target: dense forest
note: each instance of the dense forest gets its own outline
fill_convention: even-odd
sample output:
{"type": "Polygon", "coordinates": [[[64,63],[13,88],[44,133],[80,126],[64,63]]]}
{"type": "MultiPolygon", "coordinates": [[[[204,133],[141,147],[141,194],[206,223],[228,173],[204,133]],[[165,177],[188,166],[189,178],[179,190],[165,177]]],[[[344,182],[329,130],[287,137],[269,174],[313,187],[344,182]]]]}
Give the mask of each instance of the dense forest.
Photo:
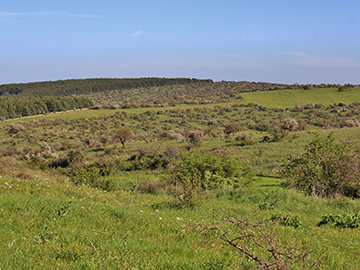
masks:
{"type": "Polygon", "coordinates": [[[45,97],[23,97],[13,96],[15,97],[0,98],[0,120],[24,117],[29,116],[41,114],[51,113],[75,109],[89,108],[93,105],[90,100],[86,98],[80,97],[53,97],[49,96],[45,97]]]}
{"type": "Polygon", "coordinates": [[[0,85],[0,95],[7,96],[11,95],[28,96],[66,96],[90,93],[95,92],[100,92],[110,90],[119,90],[143,87],[163,86],[180,84],[207,83],[212,84],[213,80],[204,80],[185,78],[148,78],[126,79],[128,78],[121,79],[100,78],[96,79],[77,79],[41,82],[0,85]]]}

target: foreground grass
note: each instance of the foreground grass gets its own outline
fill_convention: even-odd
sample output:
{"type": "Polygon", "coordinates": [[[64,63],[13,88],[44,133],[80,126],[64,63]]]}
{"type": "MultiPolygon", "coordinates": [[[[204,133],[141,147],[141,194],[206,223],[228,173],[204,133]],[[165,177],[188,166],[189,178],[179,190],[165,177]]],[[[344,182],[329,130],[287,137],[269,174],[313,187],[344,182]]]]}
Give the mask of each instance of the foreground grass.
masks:
{"type": "MultiPolygon", "coordinates": [[[[257,187],[230,196],[227,192],[221,191],[203,196],[201,205],[194,209],[179,209],[172,206],[172,198],[165,194],[153,195],[136,193],[123,190],[109,193],[84,186],[74,186],[69,183],[59,183],[45,179],[28,181],[1,177],[0,182],[0,217],[1,221],[0,236],[0,268],[5,269],[215,269],[236,268],[242,256],[236,250],[204,231],[190,229],[213,223],[227,228],[227,232],[237,234],[237,229],[227,226],[225,212],[245,219],[256,216],[266,220],[272,215],[279,213],[297,215],[302,222],[302,226],[296,229],[288,226],[279,226],[276,232],[276,239],[286,244],[294,243],[295,247],[312,251],[312,259],[316,259],[321,253],[325,252],[319,269],[356,269],[360,260],[358,248],[360,241],[359,230],[329,228],[316,226],[323,214],[336,213],[357,213],[360,208],[360,202],[345,199],[329,200],[306,197],[296,193],[282,190],[277,186],[280,180],[266,179],[257,183],[257,187]],[[262,210],[256,210],[258,205],[263,205],[262,210]]],[[[242,265],[250,264],[246,259],[242,265]]]]}

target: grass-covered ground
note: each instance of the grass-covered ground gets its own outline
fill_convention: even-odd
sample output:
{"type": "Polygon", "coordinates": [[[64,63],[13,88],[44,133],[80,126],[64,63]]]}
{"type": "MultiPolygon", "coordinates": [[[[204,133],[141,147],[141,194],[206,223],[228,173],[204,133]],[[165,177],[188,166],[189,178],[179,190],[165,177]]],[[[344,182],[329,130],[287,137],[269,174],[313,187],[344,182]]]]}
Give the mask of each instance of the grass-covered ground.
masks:
{"type": "Polygon", "coordinates": [[[277,90],[262,92],[255,92],[243,93],[245,103],[251,103],[249,102],[258,103],[264,105],[270,108],[274,108],[277,106],[287,108],[292,108],[300,104],[306,104],[311,102],[315,104],[321,104],[325,106],[342,101],[346,103],[351,103],[360,100],[360,88],[354,88],[350,91],[344,92],[339,92],[337,88],[316,88],[305,90],[301,89],[281,90],[277,90]]]}
{"type": "MultiPolygon", "coordinates": [[[[160,107],[88,110],[68,112],[0,122],[0,269],[237,269],[256,269],[254,262],[219,237],[225,234],[235,238],[250,230],[249,221],[261,231],[253,229],[258,241],[273,239],[276,249],[293,257],[303,253],[305,259],[289,269],[309,268],[319,259],[318,269],[358,269],[360,239],[357,228],[352,229],[318,225],[324,215],[339,215],[357,220],[360,204],[358,200],[341,197],[334,199],[307,197],[300,193],[282,188],[281,170],[291,156],[299,156],[318,131],[322,136],[333,132],[337,141],[359,147],[359,89],[355,88],[348,92],[339,92],[333,89],[289,90],[243,93],[244,99],[223,97],[223,103],[201,104],[194,100],[185,104],[160,107]],[[240,167],[250,166],[257,176],[252,185],[235,188],[229,185],[211,190],[201,189],[193,207],[180,207],[169,184],[179,166],[180,153],[190,153],[195,149],[221,162],[233,157],[240,167]],[[124,148],[114,138],[116,130],[130,128],[134,136],[126,142],[124,148]],[[288,116],[298,121],[299,127],[294,131],[284,130],[283,123],[288,116]],[[200,141],[192,142],[188,132],[194,130],[202,134],[200,141]],[[145,133],[149,142],[142,139],[145,133]],[[288,220],[275,217],[287,216],[288,220]],[[266,238],[260,237],[262,231],[266,238]],[[307,104],[294,109],[297,105],[307,104]]],[[[258,246],[247,237],[243,247],[260,259],[268,251],[258,246]]],[[[205,87],[203,97],[207,96],[205,87]]]]}
{"type": "MultiPolygon", "coordinates": [[[[1,221],[0,238],[0,268],[5,269],[220,269],[236,269],[242,257],[240,252],[207,231],[201,229],[208,225],[215,224],[234,236],[241,233],[227,222],[227,213],[244,220],[255,219],[263,220],[264,229],[273,229],[276,223],[269,221],[271,217],[277,214],[296,216],[301,223],[299,227],[279,224],[274,233],[278,242],[288,246],[292,245],[297,248],[309,252],[306,269],[323,254],[318,269],[357,269],[359,262],[358,249],[360,238],[357,229],[342,229],[317,225],[324,214],[354,214],[359,211],[360,205],[358,201],[343,199],[332,200],[308,197],[279,188],[279,179],[266,179],[257,183],[256,187],[244,190],[232,196],[226,192],[217,191],[203,194],[199,205],[193,209],[179,209],[172,207],[173,198],[165,194],[152,195],[126,191],[106,192],[84,186],[75,186],[70,183],[59,183],[54,179],[23,180],[1,177],[0,182],[0,217],[1,221]]],[[[258,255],[265,251],[249,245],[248,249],[258,255]]],[[[240,269],[250,264],[250,260],[245,259],[240,269]]],[[[302,267],[298,263],[294,269],[302,267]]]]}

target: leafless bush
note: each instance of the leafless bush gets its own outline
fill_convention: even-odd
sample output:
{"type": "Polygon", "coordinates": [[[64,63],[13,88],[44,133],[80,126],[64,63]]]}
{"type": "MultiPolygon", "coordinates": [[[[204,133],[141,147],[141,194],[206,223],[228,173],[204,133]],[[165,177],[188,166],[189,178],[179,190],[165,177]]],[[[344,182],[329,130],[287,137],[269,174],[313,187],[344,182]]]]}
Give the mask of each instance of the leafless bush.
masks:
{"type": "Polygon", "coordinates": [[[276,269],[280,270],[291,269],[313,269],[318,266],[324,253],[317,255],[315,260],[312,252],[303,247],[298,248],[297,242],[287,243],[279,238],[277,234],[278,227],[281,217],[274,223],[268,223],[265,219],[258,221],[255,220],[257,213],[255,212],[250,219],[238,218],[226,213],[227,221],[222,221],[221,225],[214,224],[206,225],[196,225],[195,229],[207,231],[214,236],[228,244],[236,250],[242,255],[239,264],[239,268],[243,267],[247,264],[246,269],[276,269]]]}
{"type": "Polygon", "coordinates": [[[204,136],[203,132],[199,130],[190,130],[187,135],[188,138],[190,143],[195,144],[201,143],[204,136]]]}
{"type": "Polygon", "coordinates": [[[3,168],[13,168],[17,167],[17,162],[15,158],[11,157],[7,157],[3,159],[1,163],[3,168]]]}
{"type": "Polygon", "coordinates": [[[343,106],[344,107],[348,105],[344,102],[342,101],[341,101],[338,103],[338,106],[343,106]]]}
{"type": "Polygon", "coordinates": [[[348,127],[358,127],[360,126],[360,122],[356,119],[352,120],[345,120],[345,126],[348,127]]]}
{"type": "Polygon", "coordinates": [[[284,109],[278,106],[276,106],[275,110],[276,112],[280,112],[284,111],[284,109]]]}
{"type": "Polygon", "coordinates": [[[218,121],[213,119],[212,119],[208,121],[207,124],[208,125],[217,125],[218,123],[218,121]]]}
{"type": "Polygon", "coordinates": [[[165,139],[166,140],[180,140],[184,138],[183,135],[172,130],[168,130],[170,131],[165,131],[161,133],[160,137],[165,139]]]}
{"type": "Polygon", "coordinates": [[[25,155],[28,154],[32,154],[36,151],[35,150],[33,147],[29,146],[25,146],[23,149],[23,151],[25,155]]]}
{"type": "Polygon", "coordinates": [[[283,128],[291,131],[297,130],[299,128],[299,124],[298,123],[295,119],[289,117],[287,118],[286,118],[283,124],[283,128]]]}
{"type": "Polygon", "coordinates": [[[232,105],[228,105],[224,107],[223,110],[229,112],[231,112],[233,108],[233,106],[232,105]]]}
{"type": "Polygon", "coordinates": [[[267,111],[268,109],[265,105],[261,105],[259,108],[259,110],[263,111],[267,111]]]}
{"type": "Polygon", "coordinates": [[[300,104],[302,105],[296,105],[293,110],[293,111],[298,112],[302,112],[306,106],[305,104],[300,104]]]}
{"type": "Polygon", "coordinates": [[[54,146],[53,147],[54,149],[58,151],[61,150],[62,146],[63,145],[59,142],[56,142],[54,146]]]}
{"type": "Polygon", "coordinates": [[[8,130],[7,130],[9,134],[15,134],[19,132],[25,131],[25,130],[24,126],[19,124],[19,125],[12,124],[8,126],[8,130]]]}
{"type": "Polygon", "coordinates": [[[39,145],[42,151],[50,151],[51,149],[49,145],[46,143],[48,142],[42,141],[39,145]]]}
{"type": "Polygon", "coordinates": [[[101,135],[100,138],[100,142],[104,145],[106,146],[111,140],[111,138],[110,137],[105,135],[101,135]]]}
{"type": "Polygon", "coordinates": [[[148,136],[148,134],[146,133],[142,133],[144,134],[140,134],[140,137],[147,143],[149,143],[150,142],[148,136]]]}

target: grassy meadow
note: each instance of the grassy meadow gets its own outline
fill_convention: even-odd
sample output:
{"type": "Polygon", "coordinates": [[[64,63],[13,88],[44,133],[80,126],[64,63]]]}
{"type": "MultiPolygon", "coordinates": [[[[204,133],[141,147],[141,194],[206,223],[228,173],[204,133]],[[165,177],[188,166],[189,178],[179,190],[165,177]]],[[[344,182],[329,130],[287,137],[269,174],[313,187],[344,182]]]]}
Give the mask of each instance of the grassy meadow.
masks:
{"type": "Polygon", "coordinates": [[[309,103],[311,102],[315,104],[321,104],[325,106],[342,101],[346,103],[351,103],[360,100],[360,88],[353,88],[352,91],[344,92],[340,92],[335,88],[317,88],[305,90],[301,89],[282,90],[278,90],[262,92],[255,92],[243,93],[244,98],[244,102],[249,103],[258,103],[266,106],[271,108],[275,108],[277,106],[285,108],[292,108],[296,106],[296,105],[309,103]]]}
{"type": "MultiPolygon", "coordinates": [[[[0,269],[259,269],[260,262],[269,264],[264,269],[357,269],[360,262],[358,247],[360,246],[359,228],[342,227],[337,225],[320,225],[324,216],[337,215],[357,221],[357,214],[360,212],[360,200],[339,196],[335,198],[305,196],[304,193],[282,187],[285,180],[280,177],[285,164],[288,164],[290,156],[299,156],[318,131],[323,136],[333,133],[337,141],[359,148],[360,88],[355,88],[348,92],[337,92],[335,88],[317,88],[312,90],[279,90],[242,93],[242,98],[220,98],[206,94],[207,86],[201,86],[200,92],[206,93],[201,98],[213,99],[214,103],[162,101],[161,106],[138,106],[123,108],[72,111],[0,122],[0,269]],[[199,153],[202,160],[187,160],[194,163],[208,162],[207,167],[213,174],[203,179],[193,192],[189,184],[187,170],[180,171],[186,157],[199,153]],[[123,147],[117,138],[117,130],[131,129],[131,136],[126,139],[123,147]],[[284,128],[284,120],[290,117],[298,122],[294,130],[284,128]],[[204,179],[212,179],[212,181],[229,181],[215,187],[207,186],[204,179]],[[237,182],[222,172],[228,170],[241,180],[237,182]],[[183,189],[173,182],[183,175],[183,189]],[[278,266],[275,265],[274,254],[279,257],[278,266]],[[184,204],[186,198],[190,197],[191,204],[184,204]],[[226,240],[226,235],[235,245],[226,240]],[[239,251],[240,245],[246,252],[239,251]]],[[[144,96],[144,90],[135,92],[144,96]]]]}

